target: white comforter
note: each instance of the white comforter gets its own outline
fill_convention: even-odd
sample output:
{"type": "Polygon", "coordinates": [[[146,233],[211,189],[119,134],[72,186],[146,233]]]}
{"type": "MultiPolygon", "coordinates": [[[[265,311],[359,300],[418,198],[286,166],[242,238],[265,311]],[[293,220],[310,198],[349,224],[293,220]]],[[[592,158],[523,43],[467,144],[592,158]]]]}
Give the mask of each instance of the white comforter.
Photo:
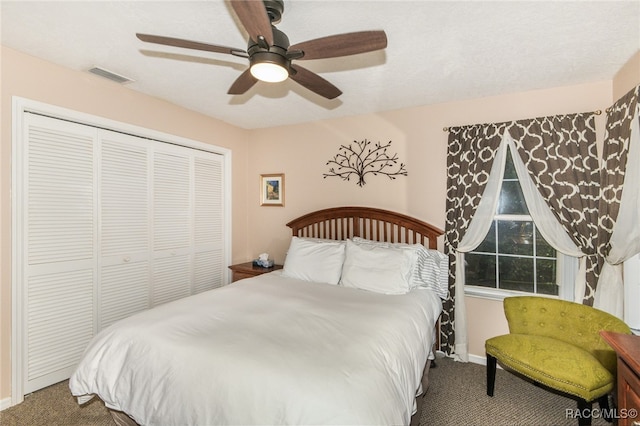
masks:
{"type": "Polygon", "coordinates": [[[142,425],[331,424],[392,425],[409,423],[415,396],[434,337],[434,324],[441,310],[441,300],[429,290],[415,290],[405,295],[385,295],[345,287],[306,282],[284,277],[277,271],[164,305],[123,320],[104,330],[94,338],[70,381],[70,388],[74,396],[98,395],[109,408],[125,412],[142,425]]]}

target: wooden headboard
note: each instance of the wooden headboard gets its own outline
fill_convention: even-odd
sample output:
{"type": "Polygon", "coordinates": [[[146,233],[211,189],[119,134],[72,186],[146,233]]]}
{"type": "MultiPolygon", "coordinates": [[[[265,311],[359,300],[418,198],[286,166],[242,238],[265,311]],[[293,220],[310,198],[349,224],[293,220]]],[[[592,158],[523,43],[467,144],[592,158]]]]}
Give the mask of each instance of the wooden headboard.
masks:
{"type": "Polygon", "coordinates": [[[292,229],[293,236],[323,238],[337,240],[343,240],[355,237],[359,237],[377,241],[408,243],[412,244],[419,243],[431,249],[437,249],[437,238],[443,235],[444,231],[418,219],[402,214],[377,208],[348,206],[324,209],[309,213],[293,220],[286,224],[292,229]]]}

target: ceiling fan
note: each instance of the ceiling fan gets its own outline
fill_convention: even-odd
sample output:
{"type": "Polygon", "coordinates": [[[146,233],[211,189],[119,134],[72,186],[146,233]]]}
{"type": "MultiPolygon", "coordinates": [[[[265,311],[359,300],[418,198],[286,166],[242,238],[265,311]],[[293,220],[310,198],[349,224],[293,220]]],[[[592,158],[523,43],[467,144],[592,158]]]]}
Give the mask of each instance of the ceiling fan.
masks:
{"type": "Polygon", "coordinates": [[[146,42],[233,55],[249,59],[250,67],[241,74],[230,87],[228,94],[235,95],[243,94],[259,81],[279,82],[290,78],[310,90],[328,99],[333,99],[342,94],[341,90],[320,76],[298,65],[292,65],[292,60],[307,60],[340,57],[383,49],[388,45],[385,31],[362,31],[328,36],[291,45],[286,34],[276,28],[273,24],[279,22],[284,9],[283,0],[231,0],[230,2],[239,19],[249,34],[248,46],[246,50],[163,36],[136,33],[139,39],[146,42]]]}

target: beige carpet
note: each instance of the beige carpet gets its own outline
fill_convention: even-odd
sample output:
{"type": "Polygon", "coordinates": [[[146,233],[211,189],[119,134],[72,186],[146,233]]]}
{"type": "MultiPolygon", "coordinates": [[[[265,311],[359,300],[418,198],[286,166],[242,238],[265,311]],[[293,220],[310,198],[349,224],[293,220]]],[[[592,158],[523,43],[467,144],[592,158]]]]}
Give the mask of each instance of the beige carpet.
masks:
{"type": "MultiPolygon", "coordinates": [[[[477,364],[455,362],[450,359],[438,359],[436,368],[430,371],[430,382],[421,419],[421,426],[449,426],[458,425],[481,426],[555,426],[566,425],[577,426],[578,420],[567,418],[566,410],[576,410],[577,404],[575,400],[550,392],[500,369],[496,373],[496,379],[494,397],[486,396],[486,367],[477,364]]],[[[593,426],[612,425],[599,418],[592,421],[593,426]]],[[[596,409],[600,407],[596,403],[592,406],[596,409]]]]}
{"type": "Polygon", "coordinates": [[[81,407],[77,404],[75,399],[71,394],[68,387],[68,380],[37,391],[27,396],[23,403],[0,412],[0,426],[68,426],[72,425],[93,426],[114,425],[110,415],[100,400],[95,398],[90,402],[81,407]]]}
{"type": "MultiPolygon", "coordinates": [[[[566,410],[575,410],[576,404],[574,400],[560,396],[537,387],[502,370],[497,371],[495,395],[493,398],[486,396],[485,379],[485,367],[476,364],[455,362],[450,359],[438,359],[437,367],[430,371],[430,385],[426,398],[421,422],[421,426],[456,426],[460,425],[481,426],[506,426],[527,425],[536,426],[577,425],[577,420],[566,419],[566,410]]],[[[69,426],[74,425],[91,426],[114,425],[105,407],[96,399],[82,407],[78,406],[68,389],[66,381],[33,393],[23,403],[0,412],[0,426],[33,426],[48,425],[69,426]]],[[[594,419],[593,426],[610,425],[601,419],[594,419]]]]}

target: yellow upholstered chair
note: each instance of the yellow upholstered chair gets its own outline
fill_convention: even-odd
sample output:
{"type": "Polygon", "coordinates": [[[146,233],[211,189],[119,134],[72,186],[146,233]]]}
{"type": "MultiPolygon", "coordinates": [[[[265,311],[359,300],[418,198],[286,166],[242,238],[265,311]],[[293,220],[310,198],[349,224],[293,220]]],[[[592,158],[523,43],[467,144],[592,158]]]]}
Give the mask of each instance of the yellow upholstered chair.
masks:
{"type": "MultiPolygon", "coordinates": [[[[543,386],[571,396],[578,401],[579,413],[589,413],[593,401],[598,400],[602,409],[608,411],[608,394],[614,390],[616,377],[616,355],[612,348],[600,337],[600,331],[605,330],[629,334],[631,330],[624,322],[612,315],[586,305],[555,299],[534,296],[506,297],[503,302],[510,333],[488,339],[485,344],[487,359],[487,395],[493,396],[497,361],[507,370],[520,374],[543,386]]],[[[591,417],[578,415],[579,425],[590,425],[591,417]]]]}

